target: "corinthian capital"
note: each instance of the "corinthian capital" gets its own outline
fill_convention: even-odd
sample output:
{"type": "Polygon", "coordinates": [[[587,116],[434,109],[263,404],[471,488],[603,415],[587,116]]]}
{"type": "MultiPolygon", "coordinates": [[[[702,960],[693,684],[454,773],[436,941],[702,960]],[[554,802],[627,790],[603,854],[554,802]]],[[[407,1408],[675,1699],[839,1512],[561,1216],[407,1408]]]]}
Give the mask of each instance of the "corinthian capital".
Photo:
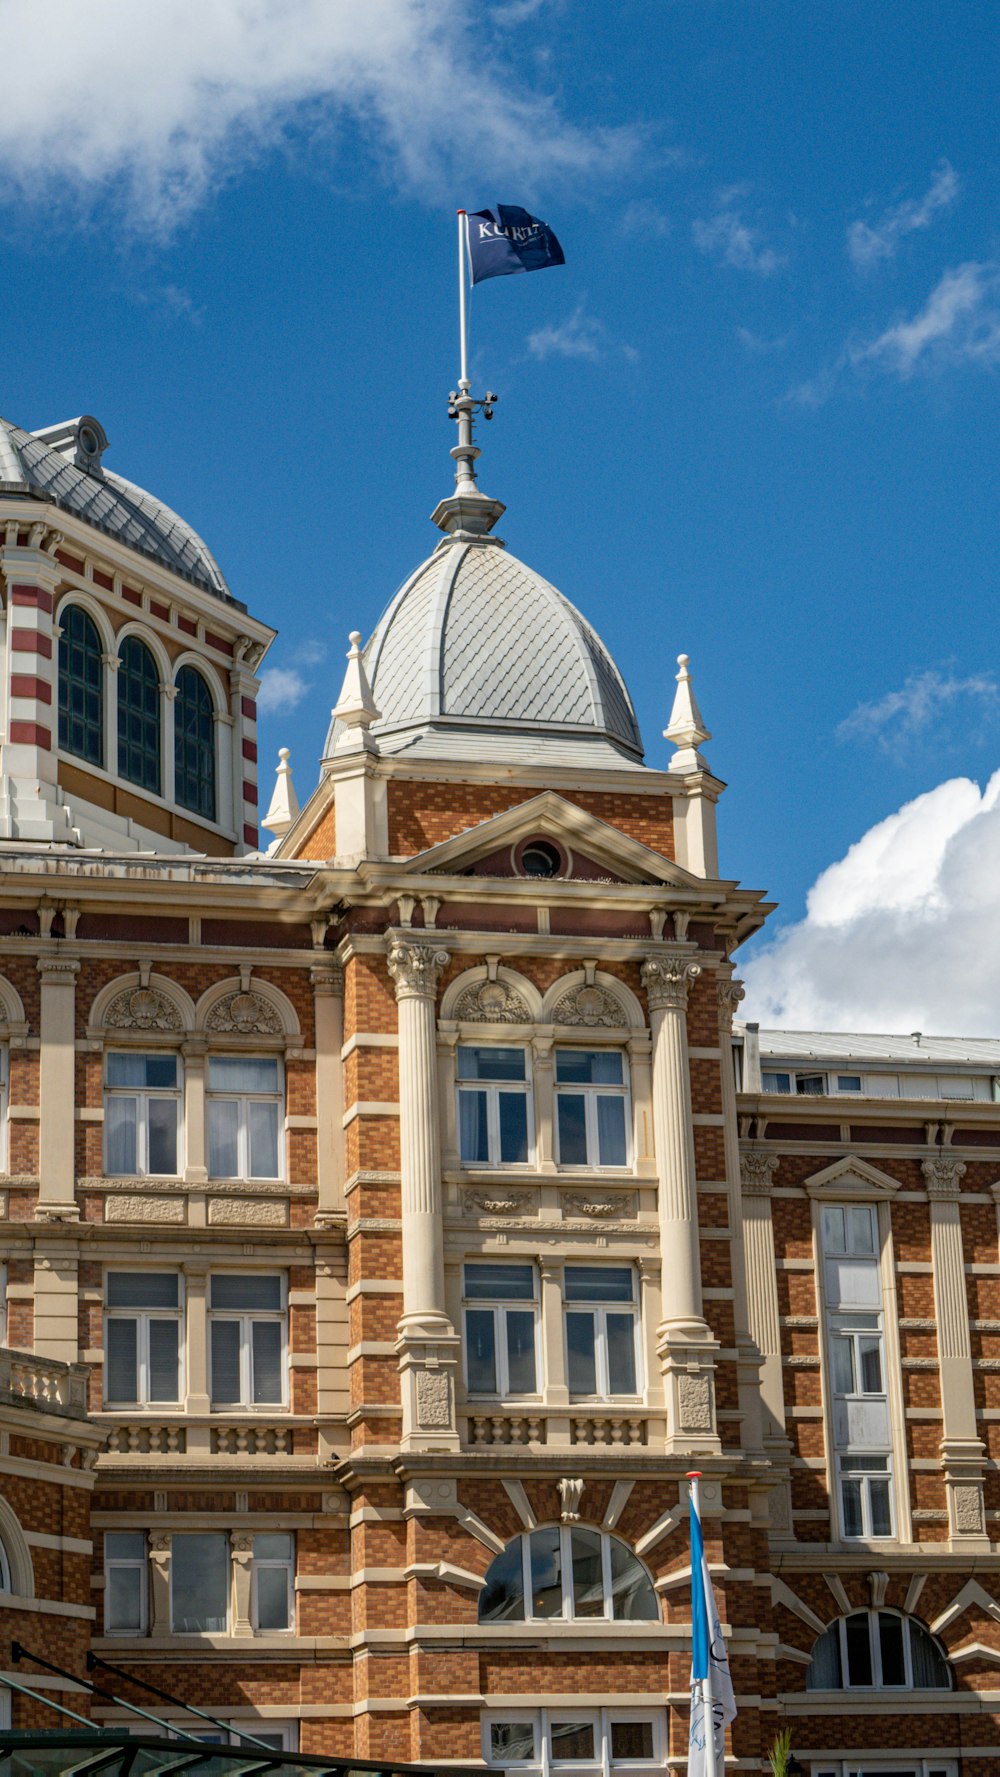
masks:
{"type": "Polygon", "coordinates": [[[651,1011],[686,1008],[690,985],[701,973],[701,966],[686,953],[668,953],[645,960],[641,968],[641,976],[651,1011]]]}
{"type": "Polygon", "coordinates": [[[756,1151],[742,1153],[740,1159],[741,1181],[744,1193],[750,1195],[770,1195],[773,1187],[773,1178],[779,1162],[777,1155],[756,1151]]]}
{"type": "Polygon", "coordinates": [[[397,1000],[414,996],[435,999],[440,974],[450,960],[448,951],[430,945],[394,940],[389,949],[388,968],[395,985],[397,1000]]]}
{"type": "Polygon", "coordinates": [[[745,989],[743,983],[737,979],[720,977],[717,982],[718,1010],[720,1033],[724,1035],[730,1031],[733,1019],[740,1004],[745,997],[745,989]]]}
{"type": "Polygon", "coordinates": [[[957,1198],[960,1191],[960,1182],[966,1171],[966,1164],[955,1157],[939,1155],[922,1162],[922,1169],[929,1198],[957,1198]]]}

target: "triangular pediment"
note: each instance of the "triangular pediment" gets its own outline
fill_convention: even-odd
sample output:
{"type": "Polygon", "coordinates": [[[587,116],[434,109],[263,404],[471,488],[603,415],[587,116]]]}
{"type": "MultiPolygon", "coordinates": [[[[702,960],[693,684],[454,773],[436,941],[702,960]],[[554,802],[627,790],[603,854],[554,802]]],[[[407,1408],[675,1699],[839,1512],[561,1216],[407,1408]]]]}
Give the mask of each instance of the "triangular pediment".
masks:
{"type": "Polygon", "coordinates": [[[805,1187],[811,1196],[853,1200],[868,1200],[892,1197],[900,1188],[899,1181],[857,1156],[847,1155],[804,1180],[805,1187]]]}
{"type": "MultiPolygon", "coordinates": [[[[610,880],[631,884],[645,883],[704,889],[704,883],[662,855],[553,791],[545,791],[407,860],[402,869],[413,874],[463,875],[500,852],[509,853],[522,839],[545,838],[565,848],[570,858],[569,877],[573,877],[572,860],[586,860],[590,876],[594,865],[610,880]]],[[[501,874],[512,874],[508,867],[501,874]]]]}

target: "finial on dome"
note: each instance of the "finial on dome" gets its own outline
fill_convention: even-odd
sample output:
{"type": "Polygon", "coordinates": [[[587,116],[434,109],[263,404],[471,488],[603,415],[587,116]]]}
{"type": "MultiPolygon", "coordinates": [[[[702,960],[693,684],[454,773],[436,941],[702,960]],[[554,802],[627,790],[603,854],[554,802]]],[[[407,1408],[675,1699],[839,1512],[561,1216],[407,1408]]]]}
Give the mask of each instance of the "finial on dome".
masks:
{"type": "Polygon", "coordinates": [[[362,633],[354,631],[349,634],[350,647],[347,656],[347,666],[339,698],[332,712],[333,719],[341,724],[343,731],[337,741],[335,751],[340,752],[362,750],[372,752],[378,752],[377,745],[367,731],[380,716],[366,672],[361,651],[362,633]]]}
{"type": "Polygon", "coordinates": [[[677,689],[668,725],[664,731],[664,737],[673,742],[678,749],[670,763],[670,769],[679,772],[690,772],[709,769],[697,749],[712,736],[705,726],[693,692],[688,654],[679,654],[678,659],[677,689]]]}
{"type": "Polygon", "coordinates": [[[278,755],[279,761],[276,771],[276,781],[270,805],[261,825],[275,835],[268,849],[269,854],[275,850],[298,816],[300,807],[294,787],[289,763],[290,751],[287,747],[281,747],[278,755]]]}
{"type": "Polygon", "coordinates": [[[432,521],[448,535],[464,541],[486,538],[505,510],[504,504],[481,493],[477,485],[475,467],[480,451],[473,439],[473,422],[477,409],[485,420],[492,419],[497,396],[489,390],[482,399],[471,397],[471,383],[464,377],[449,395],[449,417],[457,421],[458,441],[450,453],[455,463],[455,493],[439,503],[432,515],[432,521]]]}

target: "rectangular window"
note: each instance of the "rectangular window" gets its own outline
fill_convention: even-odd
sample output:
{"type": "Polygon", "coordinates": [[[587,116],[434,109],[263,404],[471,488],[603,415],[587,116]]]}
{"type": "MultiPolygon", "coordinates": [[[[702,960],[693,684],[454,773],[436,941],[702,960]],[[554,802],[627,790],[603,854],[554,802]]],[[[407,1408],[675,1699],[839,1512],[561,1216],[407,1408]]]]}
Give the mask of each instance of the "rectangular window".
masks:
{"type": "Polygon", "coordinates": [[[211,1398],[213,1407],[242,1407],[281,1406],[285,1401],[287,1323],[283,1277],[279,1274],[244,1274],[216,1273],[210,1279],[210,1340],[211,1398]]]}
{"type": "Polygon", "coordinates": [[[667,1750],[664,1714],[662,1710],[556,1708],[492,1713],[483,1722],[483,1752],[487,1767],[537,1773],[558,1770],[595,1777],[613,1770],[623,1775],[633,1769],[664,1768],[667,1750]]]}
{"type": "Polygon", "coordinates": [[[823,1206],[820,1225],[824,1272],[829,1393],[842,1536],[849,1540],[893,1537],[892,1449],[877,1215],[874,1205],[823,1206]]]}
{"type": "Polygon", "coordinates": [[[294,1536],[289,1533],[262,1533],[254,1536],[251,1584],[251,1609],[253,1626],[260,1633],[283,1632],[293,1628],[294,1536]]]}
{"type": "Polygon", "coordinates": [[[787,1072],[763,1072],[762,1077],[762,1090],[767,1093],[775,1093],[790,1094],[792,1087],[792,1075],[787,1072]]]}
{"type": "Polygon", "coordinates": [[[174,1633],[226,1633],[228,1625],[230,1570],[228,1538],[225,1532],[173,1533],[171,1540],[171,1624],[174,1633]]]}
{"type": "Polygon", "coordinates": [[[106,1532],[104,1538],[104,1629],[107,1634],[137,1636],[146,1634],[148,1619],[148,1565],[145,1532],[106,1532]]]}
{"type": "Polygon", "coordinates": [[[855,1074],[837,1075],[837,1092],[842,1093],[860,1093],[862,1089],[862,1079],[860,1075],[855,1074]]]}
{"type": "Polygon", "coordinates": [[[561,1166],[623,1167],[629,1164],[628,1096],[623,1053],[612,1050],[556,1049],[555,1056],[555,1081],[557,1160],[561,1166]]]}
{"type": "Polygon", "coordinates": [[[111,1052],[106,1055],[105,1094],[105,1172],[111,1176],[149,1175],[177,1176],[178,1130],[180,1098],[178,1056],[168,1053],[111,1052]]]}
{"type": "Polygon", "coordinates": [[[181,1315],[180,1278],[176,1272],[109,1272],[106,1279],[104,1398],[106,1405],[132,1407],[178,1403],[180,1396],[181,1315]]]}
{"type": "Polygon", "coordinates": [[[209,1056],[206,1093],[209,1171],[211,1178],[241,1179],[276,1178],[280,1176],[283,1099],[280,1060],[276,1057],[209,1056]]]}
{"type": "Polygon", "coordinates": [[[637,1341],[638,1327],[634,1271],[631,1266],[565,1266],[564,1285],[568,1383],[571,1395],[602,1397],[635,1396],[638,1391],[637,1341]]]}
{"type": "Polygon", "coordinates": [[[528,1080],[525,1049],[515,1048],[460,1046],[457,1054],[459,1148],[462,1165],[524,1165],[530,1158],[528,1080]]]}
{"type": "Polygon", "coordinates": [[[795,1076],[796,1092],[800,1095],[827,1095],[827,1079],[825,1074],[813,1073],[803,1073],[795,1076]]]}
{"type": "Polygon", "coordinates": [[[467,1389],[470,1395],[517,1397],[537,1393],[537,1339],[538,1319],[534,1268],[529,1264],[482,1263],[465,1265],[465,1332],[467,1389]]]}

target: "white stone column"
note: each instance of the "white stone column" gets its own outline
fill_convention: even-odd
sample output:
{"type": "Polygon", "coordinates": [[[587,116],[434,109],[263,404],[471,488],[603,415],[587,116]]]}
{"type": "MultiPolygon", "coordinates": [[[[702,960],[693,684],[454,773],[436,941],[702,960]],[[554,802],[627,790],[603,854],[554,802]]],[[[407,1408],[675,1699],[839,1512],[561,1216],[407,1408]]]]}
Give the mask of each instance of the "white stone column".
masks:
{"type": "Polygon", "coordinates": [[[170,1595],[171,1559],[172,1537],[170,1533],[152,1535],[148,1552],[150,1568],[150,1633],[154,1636],[170,1635],[172,1629],[170,1595]]]}
{"type": "Polygon", "coordinates": [[[345,1207],[344,1191],[343,1088],[344,977],[341,965],[328,957],[313,964],[310,974],[314,995],[315,1040],[315,1079],[317,1126],[318,1207],[316,1220],[319,1225],[341,1218],[345,1207]]]}
{"type": "Polygon", "coordinates": [[[711,1453],[721,1449],[715,1425],[713,1352],[718,1349],[702,1313],[700,1246],[686,1017],[689,988],[701,972],[691,947],[662,950],[642,964],[642,977],[649,1005],[653,1047],[652,1090],[657,1169],[659,1225],[663,1276],[663,1319],[657,1332],[657,1346],[663,1368],[667,1410],[667,1447],[670,1452],[711,1453]]]}
{"type": "Polygon", "coordinates": [[[769,1497],[770,1526],[776,1533],[792,1535],[789,1465],[791,1446],[786,1427],[776,1263],[771,1204],[773,1176],[779,1162],[775,1155],[755,1151],[742,1154],[740,1162],[749,1331],[760,1357],[760,1393],[762,1444],[780,1478],[769,1497]]]}
{"type": "Polygon", "coordinates": [[[539,1258],[543,1376],[538,1379],[543,1392],[547,1419],[547,1444],[569,1444],[571,1431],[570,1402],[567,1380],[563,1283],[564,1260],[549,1257],[543,1253],[539,1258]]]}
{"type": "Polygon", "coordinates": [[[209,1180],[206,1158],[206,1038],[200,1037],[188,1037],[182,1046],[184,1069],[184,1178],[187,1183],[204,1184],[209,1180]]]}
{"type": "Polygon", "coordinates": [[[978,1434],[969,1325],[969,1313],[960,1218],[960,1187],[967,1166],[953,1155],[939,1154],[921,1163],[930,1206],[932,1267],[943,1417],[940,1450],[945,1477],[951,1538],[966,1548],[988,1549],[983,1492],[984,1443],[978,1434]]]}
{"type": "MultiPolygon", "coordinates": [[[[185,1261],[183,1268],[185,1287],[185,1412],[190,1415],[206,1415],[210,1410],[208,1304],[208,1261],[185,1261]]],[[[188,1442],[191,1447],[191,1433],[197,1428],[190,1428],[188,1442]]],[[[202,1441],[208,1446],[207,1431],[202,1441]]]]}
{"type": "Polygon", "coordinates": [[[744,996],[743,983],[732,978],[732,964],[723,964],[717,972],[718,1019],[725,1162],[730,1243],[735,1343],[737,1351],[737,1386],[741,1415],[741,1442],[744,1450],[761,1450],[762,1420],[760,1396],[761,1354],[750,1333],[738,1126],[732,1032],[733,1017],[744,996]]]}
{"type": "Polygon", "coordinates": [[[48,955],[36,963],[40,978],[40,1100],[39,1155],[40,1187],[36,1214],[42,1219],[79,1220],[79,1210],[75,1197],[75,982],[80,966],[77,961],[48,955]]]}
{"type": "Polygon", "coordinates": [[[395,985],[398,1007],[401,1176],[404,1309],[397,1343],[402,1381],[404,1449],[457,1449],[454,1373],[459,1344],[448,1316],[445,1296],[439,1114],[437,1086],[436,1001],[439,978],[450,958],[445,950],[395,935],[389,942],[388,968],[395,985]]]}
{"type": "Polygon", "coordinates": [[[254,1635],[251,1614],[252,1564],[253,1558],[253,1535],[242,1532],[231,1532],[230,1537],[230,1548],[232,1567],[232,1594],[233,1620],[231,1632],[234,1637],[246,1638],[254,1635]]]}

